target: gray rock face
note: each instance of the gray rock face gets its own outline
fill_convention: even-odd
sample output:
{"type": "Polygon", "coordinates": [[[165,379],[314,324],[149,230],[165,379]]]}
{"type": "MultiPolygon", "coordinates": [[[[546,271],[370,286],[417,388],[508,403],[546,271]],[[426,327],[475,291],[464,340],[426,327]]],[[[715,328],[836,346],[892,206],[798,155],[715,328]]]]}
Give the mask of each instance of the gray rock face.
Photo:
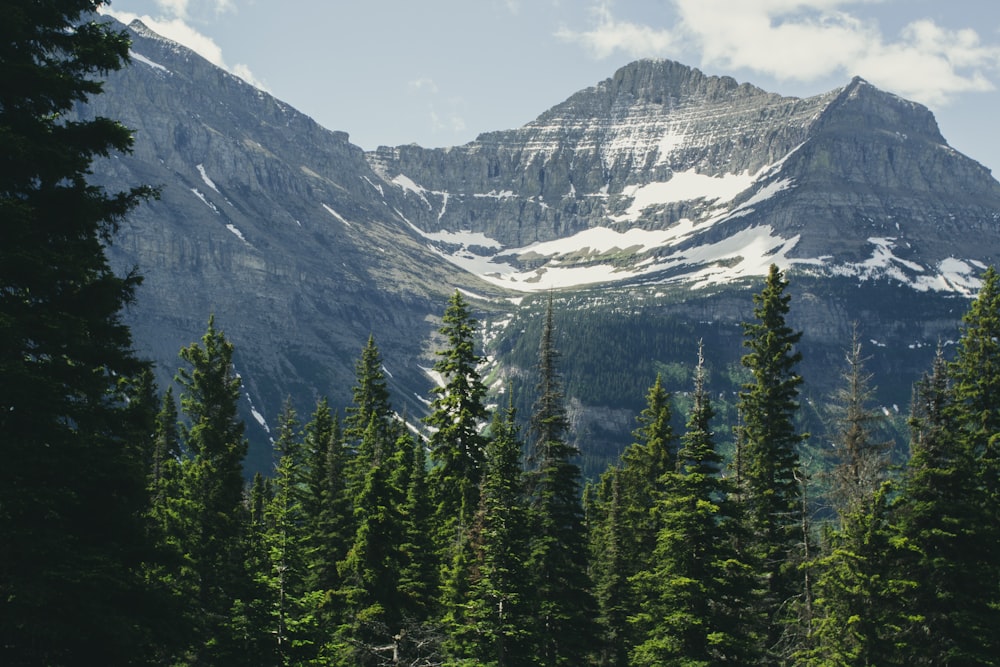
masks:
{"type": "Polygon", "coordinates": [[[577,94],[520,129],[483,135],[470,144],[442,151],[416,147],[380,148],[367,159],[386,180],[409,185],[407,217],[425,232],[481,233],[496,243],[473,251],[495,264],[480,273],[514,289],[525,288],[534,270],[541,286],[550,278],[541,271],[593,265],[602,259],[583,232],[597,228],[614,231],[610,243],[618,280],[667,276],[686,282],[725,282],[760,273],[761,265],[731,246],[763,244],[777,263],[822,275],[888,276],[921,289],[968,290],[975,268],[995,261],[996,242],[982,244],[982,233],[997,239],[1000,186],[985,168],[949,148],[927,108],[880,91],[858,78],[840,90],[808,99],[786,98],[667,61],[639,61],[618,71],[613,78],[577,94]],[[528,252],[528,245],[562,239],[559,246],[528,252]],[[635,230],[668,232],[660,235],[637,235],[635,230]]]}
{"type": "Polygon", "coordinates": [[[440,259],[403,225],[393,208],[403,200],[370,169],[361,149],[349,143],[347,133],[327,131],[300,113],[137,24],[133,24],[133,65],[109,78],[104,92],[80,112],[116,118],[135,131],[134,152],[95,164],[96,179],[114,189],[141,182],[160,186],[162,196],[134,211],[111,247],[111,259],[124,269],[137,264],[145,280],[128,315],[139,350],[157,362],[159,383],[169,382],[178,366],[177,350],[202,336],[209,314],[236,345],[236,364],[248,391],[244,411],[255,442],[253,467],[270,469],[265,423],[272,427],[285,396],[293,396],[300,411],[310,411],[318,395],[329,395],[335,406],[349,401],[356,359],[370,333],[375,333],[397,386],[397,404],[401,411],[419,412],[424,406],[413,396],[416,386],[422,394],[431,384],[417,362],[444,297],[461,284],[476,285],[440,259]]]}
{"type": "MultiPolygon", "coordinates": [[[[236,362],[248,395],[244,406],[254,443],[251,469],[270,469],[267,432],[287,395],[305,413],[320,394],[339,406],[349,402],[355,360],[372,332],[384,356],[397,409],[419,416],[429,389],[436,322],[450,293],[463,288],[490,323],[505,321],[525,293],[560,288],[601,319],[636,301],[670,308],[694,322],[737,322],[750,316],[749,288],[773,261],[805,279],[798,319],[807,331],[803,343],[826,351],[845,346],[851,321],[865,316],[902,347],[950,331],[960,312],[947,299],[976,289],[976,272],[995,259],[999,248],[1000,186],[986,169],[948,147],[928,110],[855,79],[842,89],[808,99],[788,98],[668,61],[638,61],[551,109],[520,129],[485,134],[465,146],[431,150],[412,145],[362,152],[344,132],[329,131],[280,102],[134,22],[132,67],[110,76],[104,92],[79,112],[116,118],[135,130],[135,152],[95,164],[95,180],[115,189],[142,182],[162,186],[162,196],[134,212],[111,248],[113,262],[125,269],[137,264],[146,279],[128,316],[140,350],[157,361],[161,385],[173,377],[179,348],[201,337],[210,313],[236,345],[236,362]],[[935,298],[925,313],[885,314],[870,300],[897,290],[935,298]]],[[[616,429],[629,420],[617,409],[589,411],[616,429]]],[[[498,349],[519,332],[498,327],[491,345],[498,349]]],[[[492,373],[519,374],[498,354],[492,373]]],[[[589,407],[575,400],[573,413],[585,424],[589,407]]],[[[652,350],[644,358],[668,362],[652,350]]]]}

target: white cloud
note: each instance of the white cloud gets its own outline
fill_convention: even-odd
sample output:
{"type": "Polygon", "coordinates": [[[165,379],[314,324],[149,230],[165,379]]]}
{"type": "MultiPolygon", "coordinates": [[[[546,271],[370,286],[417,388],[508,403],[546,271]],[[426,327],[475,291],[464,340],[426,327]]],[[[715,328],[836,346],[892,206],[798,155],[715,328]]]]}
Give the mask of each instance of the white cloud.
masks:
{"type": "MultiPolygon", "coordinates": [[[[180,18],[188,18],[190,15],[191,0],[156,0],[156,3],[167,15],[180,18]]],[[[218,14],[228,11],[232,11],[236,9],[234,0],[211,0],[205,1],[196,2],[198,10],[206,10],[211,13],[218,14]]]]}
{"type": "Polygon", "coordinates": [[[887,38],[876,21],[859,17],[859,6],[881,0],[671,0],[675,23],[666,30],[615,19],[610,0],[599,0],[593,9],[593,28],[583,32],[561,29],[556,36],[580,44],[600,59],[621,52],[633,57],[675,57],[678,51],[698,53],[701,65],[724,70],[750,70],[782,80],[809,82],[827,77],[860,75],[884,88],[931,105],[946,103],[953,94],[994,89],[991,79],[1000,72],[1000,43],[985,43],[974,29],[950,30],[925,19],[906,24],[898,35],[887,38]]]}
{"type": "Polygon", "coordinates": [[[439,89],[433,79],[426,77],[422,77],[409,81],[407,85],[411,91],[427,91],[431,93],[437,93],[439,89]]]}
{"type": "Polygon", "coordinates": [[[178,17],[186,17],[188,14],[188,10],[189,0],[157,0],[157,4],[161,9],[165,11],[170,15],[178,17]]]}
{"type": "Polygon", "coordinates": [[[673,46],[676,37],[667,30],[661,30],[629,22],[618,21],[613,17],[609,3],[601,2],[592,9],[596,26],[590,31],[576,32],[564,27],[557,31],[556,36],[566,41],[574,41],[582,44],[598,58],[606,58],[619,51],[636,58],[665,53],[673,46]]]}
{"type": "MultiPolygon", "coordinates": [[[[180,17],[168,18],[156,18],[146,15],[137,15],[132,13],[114,11],[104,8],[103,12],[126,24],[138,19],[150,29],[156,33],[191,49],[213,64],[227,71],[259,89],[267,91],[266,85],[256,77],[247,65],[240,63],[231,66],[225,61],[221,47],[210,37],[200,32],[180,17]]],[[[163,4],[179,9],[187,5],[187,0],[159,0],[163,4]]],[[[220,0],[217,4],[221,6],[227,4],[227,0],[220,0]]]]}
{"type": "Polygon", "coordinates": [[[458,134],[464,132],[466,128],[466,123],[463,117],[456,111],[452,110],[442,114],[438,113],[434,107],[429,108],[429,117],[431,126],[435,133],[440,132],[445,132],[458,134]]]}

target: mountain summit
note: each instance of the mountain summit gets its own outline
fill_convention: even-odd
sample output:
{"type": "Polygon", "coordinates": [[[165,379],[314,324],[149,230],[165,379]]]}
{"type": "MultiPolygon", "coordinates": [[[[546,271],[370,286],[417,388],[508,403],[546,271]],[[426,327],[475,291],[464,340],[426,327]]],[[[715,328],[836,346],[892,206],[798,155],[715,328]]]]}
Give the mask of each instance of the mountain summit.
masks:
{"type": "MultiPolygon", "coordinates": [[[[94,179],[113,187],[141,182],[161,186],[162,198],[138,208],[116,240],[110,255],[124,270],[137,264],[146,280],[128,317],[141,350],[157,362],[161,384],[170,382],[180,348],[201,336],[210,313],[234,343],[256,440],[254,468],[270,466],[266,430],[287,395],[306,413],[317,395],[330,395],[335,405],[349,402],[356,358],[371,333],[379,342],[398,408],[415,415],[425,410],[436,325],[448,295],[461,288],[474,300],[496,354],[494,372],[499,379],[518,373],[503,356],[521,345],[516,319],[537,291],[558,291],[565,309],[585,309],[588,323],[607,323],[605,334],[638,354],[611,372],[642,378],[678,358],[638,344],[644,320],[627,323],[617,313],[670,312],[684,331],[699,337],[703,323],[737,323],[751,313],[748,291],[772,262],[791,271],[804,297],[795,316],[806,331],[803,343],[834,357],[847,343],[851,321],[863,321],[881,332],[882,365],[906,383],[904,369],[923,367],[929,349],[956,325],[948,299],[974,291],[978,274],[1000,251],[1000,185],[985,168],[948,147],[929,110],[855,79],[842,89],[806,99],[785,97],[669,61],[640,60],[558,104],[521,128],[484,134],[466,145],[445,149],[383,147],[367,153],[297,111],[136,22],[132,26],[132,67],[110,76],[104,92],[79,112],[116,118],[135,130],[135,152],[98,163],[94,179]],[[886,297],[901,310],[883,307],[886,297]]],[[[632,417],[599,409],[625,397],[581,399],[628,437],[632,417]]],[[[590,386],[584,377],[571,377],[570,388],[590,386]]]]}
{"type": "Polygon", "coordinates": [[[382,148],[368,158],[375,170],[411,195],[406,217],[447,259],[495,284],[523,291],[610,281],[665,280],[703,286],[761,274],[771,262],[820,275],[888,276],[917,288],[965,292],[974,284],[974,271],[993,259],[992,249],[955,227],[995,228],[1000,202],[1000,186],[986,169],[948,147],[927,108],[883,92],[858,77],[843,89],[807,99],[781,97],[726,77],[709,77],[694,69],[668,61],[640,61],[623,68],[610,79],[577,94],[520,129],[486,134],[464,146],[443,151],[416,147],[382,148]]]}

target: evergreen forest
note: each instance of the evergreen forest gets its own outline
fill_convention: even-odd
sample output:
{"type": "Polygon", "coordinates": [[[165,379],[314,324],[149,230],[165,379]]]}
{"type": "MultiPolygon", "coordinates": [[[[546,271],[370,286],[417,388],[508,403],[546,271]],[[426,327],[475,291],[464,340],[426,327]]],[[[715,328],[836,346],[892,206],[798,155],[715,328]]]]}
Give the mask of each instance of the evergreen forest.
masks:
{"type": "Polygon", "coordinates": [[[0,665],[622,666],[795,665],[837,666],[990,665],[1000,663],[1000,279],[988,268],[951,357],[940,352],[913,389],[905,461],[889,456],[860,340],[846,341],[840,392],[830,401],[837,417],[834,442],[817,462],[801,427],[799,332],[787,325],[789,277],[774,265],[753,298],[753,316],[742,327],[742,383],[734,419],[719,419],[701,344],[690,340],[689,393],[680,416],[659,375],[649,379],[631,442],[612,465],[585,479],[567,414],[560,353],[572,344],[548,302],[524,397],[507,388],[494,408],[482,378],[478,320],[460,292],[453,293],[443,314],[435,370],[441,379],[422,419],[394,411],[376,339],[359,350],[349,405],[333,406],[321,398],[307,415],[286,404],[275,432],[273,471],[246,480],[247,441],[237,411],[242,383],[232,364],[234,348],[210,316],[203,338],[179,350],[179,368],[171,386],[157,388],[149,364],[137,356],[122,315],[142,277],[135,270],[119,277],[104,253],[130,209],[157,193],[146,185],[112,194],[87,183],[91,160],[130,149],[130,132],[112,119],[66,120],[71,107],[100,92],[99,75],[127,63],[129,40],[93,14],[100,1],[5,2],[0,50],[0,529],[0,665]]]}

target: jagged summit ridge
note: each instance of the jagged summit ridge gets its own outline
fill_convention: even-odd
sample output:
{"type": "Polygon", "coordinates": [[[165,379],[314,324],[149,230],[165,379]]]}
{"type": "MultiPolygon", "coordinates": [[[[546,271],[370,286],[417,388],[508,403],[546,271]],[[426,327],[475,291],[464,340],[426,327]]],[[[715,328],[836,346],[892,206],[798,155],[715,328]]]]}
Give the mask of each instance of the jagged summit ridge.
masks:
{"type": "Polygon", "coordinates": [[[574,95],[519,129],[484,134],[472,143],[444,152],[406,146],[368,154],[377,171],[421,206],[406,209],[406,222],[449,261],[498,285],[523,291],[614,281],[659,280],[705,285],[758,275],[772,262],[815,273],[901,280],[918,289],[970,290],[976,273],[992,256],[965,240],[952,221],[995,230],[1000,188],[987,170],[949,148],[928,108],[879,90],[858,76],[843,88],[805,99],[776,95],[726,77],[713,77],[671,61],[638,61],[619,70],[613,77],[574,95]]]}
{"type": "MultiPolygon", "coordinates": [[[[127,315],[143,354],[157,361],[161,383],[169,380],[177,366],[177,350],[202,336],[209,313],[236,345],[248,422],[258,428],[258,470],[271,465],[265,425],[290,394],[305,411],[316,394],[330,394],[335,405],[349,402],[354,359],[372,332],[376,334],[400,409],[422,413],[436,319],[452,291],[462,288],[501,323],[526,291],[566,288],[566,299],[657,303],[687,310],[698,320],[740,321],[747,300],[735,289],[691,290],[754,278],[772,262],[822,277],[811,283],[853,286],[841,304],[814,299],[804,310],[820,336],[830,336],[852,318],[880,318],[880,309],[856,314],[854,284],[878,282],[896,295],[900,285],[963,292],[974,288],[977,268],[997,261],[999,186],[985,169],[947,147],[927,110],[856,81],[826,94],[806,99],[788,98],[667,61],[639,61],[553,107],[522,128],[485,134],[465,146],[432,150],[410,145],[364,153],[345,133],[322,128],[306,116],[190,52],[134,23],[131,68],[110,75],[104,92],[81,111],[118,119],[135,130],[134,152],[95,164],[95,180],[115,189],[142,182],[162,186],[162,197],[135,210],[109,251],[122,271],[138,265],[145,277],[136,306],[127,315]]],[[[889,322],[908,336],[917,328],[932,345],[944,327],[939,318],[930,324],[889,322]]]]}

